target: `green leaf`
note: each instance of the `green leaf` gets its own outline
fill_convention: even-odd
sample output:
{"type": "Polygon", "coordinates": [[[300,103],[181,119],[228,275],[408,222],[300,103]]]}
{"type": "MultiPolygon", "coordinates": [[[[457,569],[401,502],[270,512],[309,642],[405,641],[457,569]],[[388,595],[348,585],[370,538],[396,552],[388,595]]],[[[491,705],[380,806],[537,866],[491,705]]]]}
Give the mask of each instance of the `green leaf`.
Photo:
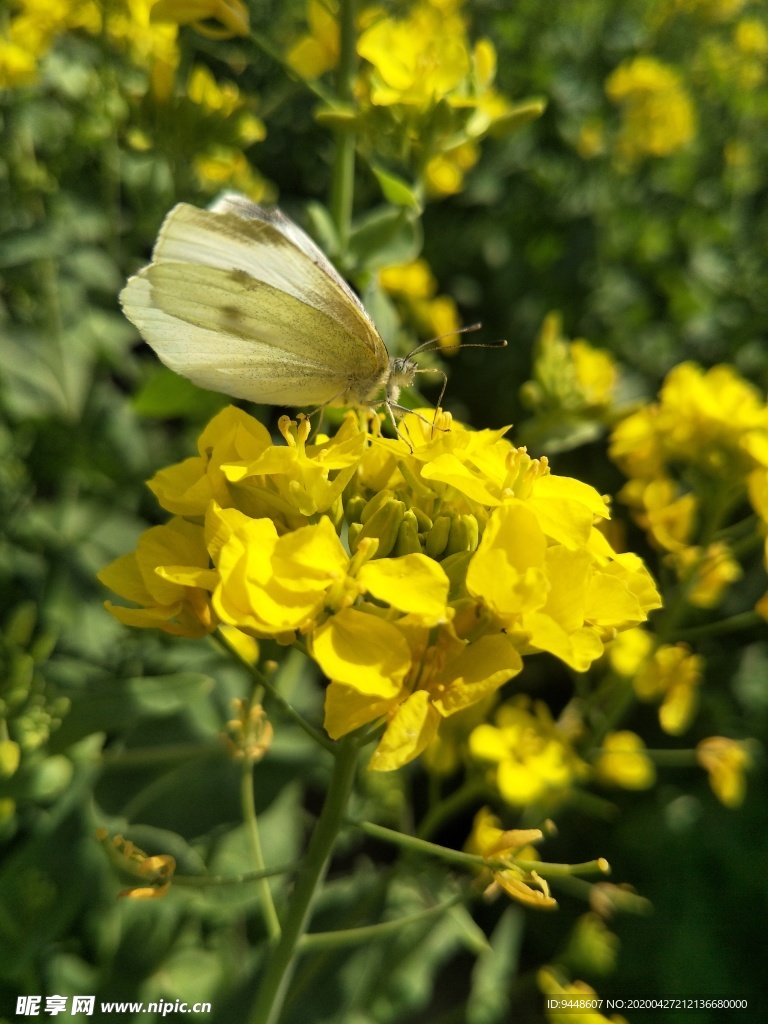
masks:
{"type": "Polygon", "coordinates": [[[373,211],[356,222],[351,233],[348,249],[348,261],[355,270],[374,270],[394,264],[409,262],[417,257],[422,248],[422,232],[420,223],[413,213],[403,208],[387,206],[373,211]]]}
{"type": "Polygon", "coordinates": [[[515,978],[526,916],[520,908],[511,906],[506,908],[493,932],[488,949],[478,957],[472,976],[470,995],[467,1006],[467,1024],[498,1024],[509,1019],[509,995],[511,982],[515,978]]]}
{"type": "Polygon", "coordinates": [[[211,416],[229,402],[228,397],[201,389],[185,378],[164,367],[160,367],[151,374],[133,399],[133,409],[138,415],[150,418],[162,418],[187,417],[196,419],[211,416]]]}
{"type": "Polygon", "coordinates": [[[489,135],[496,137],[510,135],[530,122],[540,117],[545,111],[547,104],[546,100],[539,98],[535,98],[516,105],[509,110],[501,117],[493,121],[489,129],[489,135]]]}
{"type": "Polygon", "coordinates": [[[193,700],[208,693],[213,689],[214,681],[210,676],[192,672],[182,672],[172,675],[149,677],[141,677],[126,681],[126,692],[131,695],[142,712],[153,714],[170,714],[182,708],[193,700]]]}
{"type": "Polygon", "coordinates": [[[396,206],[410,208],[421,214],[423,208],[423,202],[414,189],[406,181],[380,166],[372,163],[371,169],[378,181],[386,200],[396,206]]]}
{"type": "Polygon", "coordinates": [[[309,202],[306,207],[306,213],[310,234],[329,258],[338,258],[340,247],[340,242],[336,226],[328,209],[323,205],[317,202],[309,202]]]}

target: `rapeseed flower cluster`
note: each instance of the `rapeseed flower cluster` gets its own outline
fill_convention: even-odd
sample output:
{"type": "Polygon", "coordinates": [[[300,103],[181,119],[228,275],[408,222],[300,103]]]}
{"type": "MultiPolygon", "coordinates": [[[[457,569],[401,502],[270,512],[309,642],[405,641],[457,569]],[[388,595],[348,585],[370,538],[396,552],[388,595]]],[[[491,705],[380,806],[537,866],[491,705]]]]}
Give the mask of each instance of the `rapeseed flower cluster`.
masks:
{"type": "Polygon", "coordinates": [[[629,166],[646,157],[664,157],[684,149],[695,137],[696,123],[694,106],[676,70],[651,56],[638,56],[616,68],[606,80],[605,88],[609,99],[621,108],[621,124],[617,141],[617,153],[621,161],[629,166]]]}
{"type": "Polygon", "coordinates": [[[663,551],[683,584],[687,601],[700,608],[713,608],[720,602],[728,586],[741,576],[742,570],[726,540],[717,534],[750,504],[765,532],[768,525],[768,408],[761,394],[731,367],[718,366],[706,371],[691,362],[675,367],[666,378],[657,401],[639,409],[616,426],[611,439],[610,455],[631,479],[620,493],[654,545],[663,551]]]}
{"type": "Polygon", "coordinates": [[[597,417],[613,408],[619,379],[619,373],[615,361],[608,351],[591,346],[585,339],[568,340],[563,333],[561,314],[551,311],[545,318],[537,338],[534,354],[533,379],[523,385],[521,395],[528,406],[538,412],[556,413],[560,419],[576,415],[597,417]]]}
{"type": "Polygon", "coordinates": [[[374,722],[385,726],[370,767],[390,771],[417,757],[436,735],[443,720],[482,700],[520,672],[524,656],[547,651],[578,672],[585,671],[620,631],[640,624],[660,602],[653,580],[637,555],[614,552],[598,525],[609,517],[606,502],[590,485],[552,474],[547,464],[504,439],[505,430],[472,431],[431,410],[404,416],[397,440],[380,435],[380,418],[349,412],[335,435],[310,440],[309,421],[280,418],[284,444],[275,444],[264,426],[231,406],[215,416],[199,438],[198,455],[159,472],[148,484],[172,519],[143,533],[135,551],[118,559],[99,574],[105,584],[138,607],[107,606],[123,623],[198,638],[225,624],[253,637],[302,644],[328,679],[324,727],[333,740],[374,722]]]}
{"type": "Polygon", "coordinates": [[[11,6],[11,15],[0,43],[0,89],[18,88],[32,84],[37,80],[39,64],[50,50],[58,36],[68,31],[83,30],[94,36],[101,31],[101,13],[99,4],[92,0],[87,0],[74,4],[66,0],[21,0],[11,6]]]}
{"type": "MultiPolygon", "coordinates": [[[[357,53],[363,61],[355,82],[355,96],[361,115],[358,119],[361,143],[379,157],[405,162],[427,192],[440,196],[460,192],[465,174],[479,159],[478,143],[486,134],[511,130],[542,113],[543,105],[539,101],[515,105],[495,89],[496,50],[487,38],[471,43],[461,0],[418,0],[397,16],[383,16],[380,7],[365,7],[358,15],[357,53]]],[[[288,63],[305,78],[314,79],[337,65],[340,51],[340,34],[335,8],[310,0],[307,10],[309,32],[299,37],[287,53],[288,63]]]]}

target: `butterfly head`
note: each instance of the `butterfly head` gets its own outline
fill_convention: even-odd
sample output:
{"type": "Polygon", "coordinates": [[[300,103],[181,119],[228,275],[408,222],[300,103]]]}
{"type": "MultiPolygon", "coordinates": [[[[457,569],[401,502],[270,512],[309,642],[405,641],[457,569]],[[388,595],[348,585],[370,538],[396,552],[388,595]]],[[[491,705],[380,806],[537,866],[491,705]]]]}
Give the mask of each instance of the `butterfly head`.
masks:
{"type": "Polygon", "coordinates": [[[386,398],[389,403],[397,403],[401,390],[413,384],[414,379],[418,369],[417,363],[407,355],[402,357],[394,357],[390,358],[389,374],[386,384],[386,398]]]}

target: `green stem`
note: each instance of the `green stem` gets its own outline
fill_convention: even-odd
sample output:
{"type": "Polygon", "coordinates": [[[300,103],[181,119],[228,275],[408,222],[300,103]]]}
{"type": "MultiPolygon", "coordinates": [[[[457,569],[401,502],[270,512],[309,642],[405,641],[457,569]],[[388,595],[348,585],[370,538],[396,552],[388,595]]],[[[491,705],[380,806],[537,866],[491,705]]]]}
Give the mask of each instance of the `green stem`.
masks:
{"type": "Polygon", "coordinates": [[[385,841],[404,849],[418,854],[438,857],[446,862],[455,864],[463,868],[474,867],[489,867],[489,862],[479,855],[470,854],[448,848],[411,835],[406,834],[370,822],[350,821],[350,824],[371,837],[385,841]]]}
{"type": "MultiPolygon", "coordinates": [[[[356,137],[354,131],[347,127],[336,130],[336,145],[331,184],[330,211],[339,236],[339,251],[343,256],[346,252],[351,225],[353,202],[356,137]]],[[[336,81],[337,98],[344,103],[352,102],[356,59],[355,0],[342,0],[340,10],[340,55],[336,81]]]]}
{"type": "Polygon", "coordinates": [[[397,934],[404,928],[412,924],[422,923],[434,917],[440,916],[465,899],[460,893],[443,903],[396,919],[373,925],[304,935],[301,944],[302,951],[309,949],[337,948],[349,945],[356,945],[372,941],[390,934],[397,934]]]}
{"type": "Polygon", "coordinates": [[[224,758],[225,750],[220,741],[211,744],[193,743],[183,743],[132,748],[114,751],[108,750],[101,754],[100,763],[111,768],[134,767],[181,760],[198,760],[208,757],[224,758]]]}
{"type": "Polygon", "coordinates": [[[734,615],[722,620],[683,630],[678,632],[677,639],[686,641],[720,635],[752,628],[763,623],[764,619],[753,611],[750,611],[734,615]]]}
{"type": "Polygon", "coordinates": [[[574,864],[518,860],[513,858],[515,865],[524,871],[529,872],[536,871],[540,876],[548,878],[558,878],[597,874],[604,875],[610,874],[610,866],[604,858],[599,858],[591,861],[574,864]]]}
{"type": "Polygon", "coordinates": [[[276,704],[284,714],[294,722],[317,743],[331,753],[335,753],[334,743],[303,718],[283,696],[265,675],[242,657],[220,632],[211,634],[211,638],[217,643],[248,672],[254,682],[263,688],[269,696],[272,702],[276,704]]]}
{"type": "MultiPolygon", "coordinates": [[[[255,807],[255,799],[253,779],[253,760],[245,756],[243,760],[241,782],[241,801],[243,814],[254,864],[257,872],[263,872],[266,868],[260,836],[255,807]]],[[[262,899],[262,912],[270,942],[275,943],[280,939],[281,928],[273,900],[268,878],[265,876],[260,879],[260,887],[262,899]]]]}
{"type": "Polygon", "coordinates": [[[284,922],[281,940],[270,953],[252,1011],[248,1019],[249,1024],[277,1024],[295,966],[299,943],[307,928],[313,899],[326,874],[333,846],[345,819],[345,813],[356,775],[359,751],[357,739],[352,735],[339,741],[332,777],[321,813],[311,837],[308,849],[296,881],[289,910],[284,922]]]}
{"type": "Polygon", "coordinates": [[[438,857],[445,861],[466,868],[482,867],[497,871],[509,869],[511,863],[525,871],[535,871],[543,877],[558,877],[568,875],[591,874],[607,874],[611,869],[604,858],[576,864],[572,864],[519,860],[513,856],[496,859],[454,850],[368,822],[350,822],[356,827],[368,835],[391,843],[414,852],[438,857]]]}
{"type": "Polygon", "coordinates": [[[300,865],[296,863],[289,863],[257,871],[228,876],[198,875],[173,875],[173,885],[194,888],[206,888],[223,887],[231,885],[241,885],[262,880],[266,878],[295,873],[300,865]]]}
{"type": "Polygon", "coordinates": [[[436,833],[442,826],[447,821],[474,802],[488,798],[489,788],[486,784],[473,783],[461,787],[445,799],[436,804],[426,815],[418,830],[418,838],[426,839],[436,833]]]}

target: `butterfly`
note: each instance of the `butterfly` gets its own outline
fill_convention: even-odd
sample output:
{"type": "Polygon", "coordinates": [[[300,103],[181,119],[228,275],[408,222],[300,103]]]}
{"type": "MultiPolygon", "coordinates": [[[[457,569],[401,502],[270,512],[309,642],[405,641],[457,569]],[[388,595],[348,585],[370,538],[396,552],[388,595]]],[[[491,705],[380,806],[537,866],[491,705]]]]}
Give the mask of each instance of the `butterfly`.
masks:
{"type": "Polygon", "coordinates": [[[129,279],[119,297],[125,314],[167,367],[204,388],[259,403],[293,407],[322,406],[335,402],[355,406],[387,405],[392,422],[401,388],[411,385],[417,372],[440,372],[421,370],[410,356],[390,357],[381,337],[359,298],[307,234],[277,209],[268,210],[235,193],[228,193],[206,210],[181,202],[168,213],[160,230],[150,264],[129,279]]]}

